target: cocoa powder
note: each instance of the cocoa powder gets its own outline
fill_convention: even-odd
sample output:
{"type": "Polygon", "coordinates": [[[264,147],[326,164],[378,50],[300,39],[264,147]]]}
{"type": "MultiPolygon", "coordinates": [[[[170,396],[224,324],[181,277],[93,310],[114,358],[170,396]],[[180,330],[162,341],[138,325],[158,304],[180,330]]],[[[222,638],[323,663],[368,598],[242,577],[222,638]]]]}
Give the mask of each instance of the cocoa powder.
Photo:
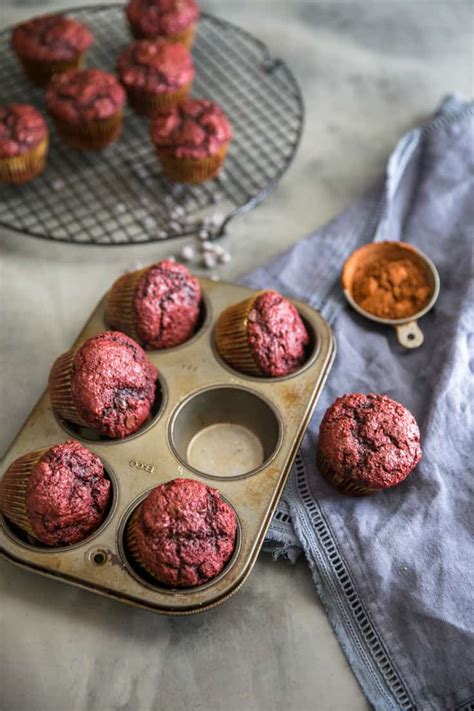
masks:
{"type": "Polygon", "coordinates": [[[425,272],[422,266],[407,258],[396,258],[392,259],[384,257],[358,268],[353,278],[353,298],[362,309],[378,317],[389,319],[396,319],[407,318],[416,314],[426,306],[430,298],[432,291],[425,272]]]}

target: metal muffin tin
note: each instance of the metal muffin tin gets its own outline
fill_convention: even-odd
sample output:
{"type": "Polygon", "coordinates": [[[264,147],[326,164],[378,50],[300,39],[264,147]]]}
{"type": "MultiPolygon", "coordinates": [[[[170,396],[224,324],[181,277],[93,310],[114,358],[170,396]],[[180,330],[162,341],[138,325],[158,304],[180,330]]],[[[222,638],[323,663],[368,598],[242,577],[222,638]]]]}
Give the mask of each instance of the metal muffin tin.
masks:
{"type": "MultiPolygon", "coordinates": [[[[137,433],[123,440],[102,440],[89,431],[68,426],[59,421],[52,410],[47,391],[43,394],[8,451],[2,464],[2,474],[14,459],[28,452],[57,444],[75,436],[101,458],[113,484],[113,500],[106,520],[92,536],[78,544],[58,549],[37,546],[22,537],[0,516],[0,553],[14,563],[46,575],[128,603],[166,614],[191,614],[217,605],[236,592],[248,576],[255,562],[302,438],[334,359],[335,345],[331,329],[319,313],[301,302],[294,302],[305,322],[311,337],[307,361],[297,373],[283,378],[257,378],[245,376],[231,369],[219,358],[214,345],[214,321],[225,307],[248,298],[254,291],[240,286],[202,279],[203,301],[202,323],[196,335],[183,346],[163,351],[148,351],[147,356],[159,369],[161,395],[152,420],[137,433]],[[234,555],[220,575],[203,586],[177,590],[161,587],[133,565],[128,556],[123,535],[129,515],[153,487],[177,477],[188,477],[217,488],[237,513],[239,524],[234,555]],[[242,460],[243,469],[239,472],[232,468],[249,453],[245,447],[231,457],[227,455],[228,469],[222,462],[223,425],[245,433],[261,448],[264,461],[256,466],[242,460]],[[206,439],[216,425],[215,445],[203,444],[208,474],[189,464],[188,455],[196,462],[192,448],[204,431],[206,439]],[[212,471],[214,457],[222,472],[212,471]]],[[[104,318],[105,302],[103,298],[75,343],[80,343],[109,327],[104,318]]]]}

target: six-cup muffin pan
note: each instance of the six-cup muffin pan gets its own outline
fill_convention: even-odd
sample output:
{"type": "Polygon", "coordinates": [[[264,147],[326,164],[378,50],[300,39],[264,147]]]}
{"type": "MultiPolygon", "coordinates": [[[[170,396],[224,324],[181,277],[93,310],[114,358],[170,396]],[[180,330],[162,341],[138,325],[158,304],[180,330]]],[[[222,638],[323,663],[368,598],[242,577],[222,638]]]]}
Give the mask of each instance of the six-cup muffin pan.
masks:
{"type": "MultiPolygon", "coordinates": [[[[71,425],[58,419],[52,409],[47,391],[40,399],[7,453],[2,464],[2,474],[14,459],[33,450],[55,445],[74,436],[102,459],[113,488],[112,502],[104,523],[87,539],[70,547],[50,548],[36,543],[0,516],[0,553],[21,566],[120,600],[166,614],[189,614],[212,607],[235,593],[248,576],[254,564],[303,435],[333,361],[335,345],[331,330],[319,313],[303,303],[293,302],[303,318],[310,335],[306,362],[295,374],[280,378],[258,378],[246,376],[229,368],[219,357],[214,344],[214,322],[224,308],[249,297],[254,291],[236,285],[202,279],[203,303],[199,328],[191,340],[179,347],[161,351],[148,351],[147,356],[159,369],[159,385],[152,418],[136,433],[122,440],[106,440],[89,430],[71,425]],[[220,575],[202,586],[177,590],[162,586],[135,567],[128,554],[124,534],[130,516],[152,488],[177,477],[193,478],[217,489],[238,515],[238,533],[234,554],[220,575]]],[[[109,328],[104,316],[105,300],[101,300],[75,344],[109,328]]]]}

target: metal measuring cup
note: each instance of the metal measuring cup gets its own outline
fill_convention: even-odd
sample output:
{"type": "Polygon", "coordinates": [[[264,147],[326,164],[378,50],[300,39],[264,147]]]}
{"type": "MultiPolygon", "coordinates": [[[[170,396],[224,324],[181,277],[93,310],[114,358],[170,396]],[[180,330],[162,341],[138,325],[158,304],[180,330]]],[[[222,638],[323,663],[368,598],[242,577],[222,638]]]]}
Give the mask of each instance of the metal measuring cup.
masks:
{"type": "Polygon", "coordinates": [[[351,254],[344,264],[342,275],[342,287],[346,298],[351,306],[360,314],[366,318],[376,322],[391,326],[395,328],[399,343],[406,348],[413,349],[422,345],[424,338],[423,333],[416,322],[432,308],[438,298],[440,287],[440,281],[438,271],[430,259],[419,250],[408,244],[401,242],[386,241],[366,244],[351,254]],[[355,273],[360,266],[368,266],[371,262],[384,257],[390,259],[406,258],[422,267],[428,282],[431,292],[430,299],[424,308],[409,317],[401,319],[389,319],[378,317],[362,309],[353,297],[353,284],[355,273]]]}

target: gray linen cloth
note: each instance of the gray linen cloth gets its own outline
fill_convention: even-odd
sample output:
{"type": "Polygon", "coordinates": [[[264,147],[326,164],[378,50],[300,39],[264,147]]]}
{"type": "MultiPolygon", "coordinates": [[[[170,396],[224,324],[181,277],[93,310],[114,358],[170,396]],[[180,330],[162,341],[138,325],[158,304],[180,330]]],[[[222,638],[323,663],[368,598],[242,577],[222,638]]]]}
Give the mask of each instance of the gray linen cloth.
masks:
{"type": "Polygon", "coordinates": [[[310,566],[318,592],[340,642],[367,697],[377,709],[435,710],[474,709],[474,642],[473,467],[469,446],[472,441],[473,410],[474,328],[471,270],[474,218],[473,105],[448,96],[433,119],[403,137],[388,162],[386,178],[339,217],[245,280],[248,285],[275,289],[312,304],[333,324],[338,347],[335,363],[307,433],[268,536],[267,545],[293,559],[302,547],[310,566]],[[347,392],[374,392],[387,394],[411,409],[420,426],[424,456],[422,462],[401,486],[371,497],[358,499],[340,496],[318,475],[315,458],[318,427],[324,411],[335,398],[347,392]],[[345,304],[338,281],[344,259],[356,246],[374,239],[404,240],[420,248],[434,261],[440,273],[441,291],[436,307],[420,322],[426,340],[420,349],[408,351],[398,345],[394,330],[365,320],[345,304]]]}

